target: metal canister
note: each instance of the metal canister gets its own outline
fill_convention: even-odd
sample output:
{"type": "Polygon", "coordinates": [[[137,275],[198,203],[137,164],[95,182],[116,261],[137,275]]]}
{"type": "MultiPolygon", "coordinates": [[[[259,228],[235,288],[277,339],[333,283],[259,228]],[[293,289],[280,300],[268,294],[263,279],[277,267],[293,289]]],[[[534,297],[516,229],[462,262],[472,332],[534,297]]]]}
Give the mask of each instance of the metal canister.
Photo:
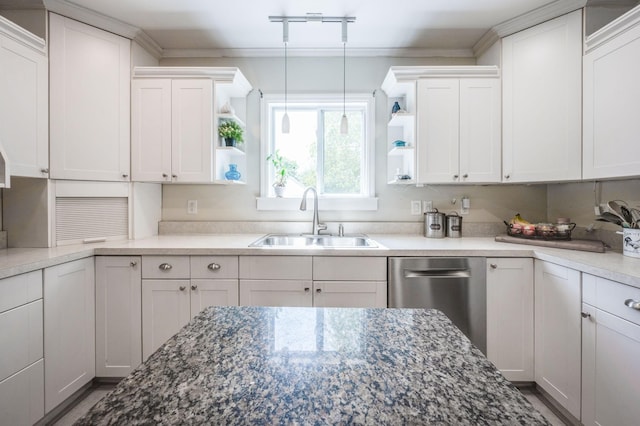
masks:
{"type": "Polygon", "coordinates": [[[446,216],[446,222],[447,224],[446,229],[447,229],[446,233],[448,237],[457,238],[462,237],[462,217],[458,215],[455,211],[446,216]]]}
{"type": "Polygon", "coordinates": [[[441,238],[445,237],[445,233],[446,221],[444,213],[439,213],[437,209],[434,209],[431,211],[423,213],[425,217],[424,221],[425,233],[425,237],[432,238],[441,238]]]}

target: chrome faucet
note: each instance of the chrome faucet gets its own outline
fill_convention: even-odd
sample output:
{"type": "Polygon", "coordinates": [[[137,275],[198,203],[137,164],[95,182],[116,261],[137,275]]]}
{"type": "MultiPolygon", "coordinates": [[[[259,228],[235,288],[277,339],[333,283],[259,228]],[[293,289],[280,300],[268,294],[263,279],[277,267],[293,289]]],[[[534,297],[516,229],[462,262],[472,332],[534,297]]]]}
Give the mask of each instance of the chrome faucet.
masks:
{"type": "Polygon", "coordinates": [[[313,222],[312,235],[319,235],[321,230],[327,230],[327,225],[319,223],[318,212],[318,198],[316,189],[312,187],[307,187],[303,193],[302,200],[300,206],[300,211],[306,211],[306,206],[307,194],[309,191],[313,191],[314,203],[313,218],[313,222]]]}

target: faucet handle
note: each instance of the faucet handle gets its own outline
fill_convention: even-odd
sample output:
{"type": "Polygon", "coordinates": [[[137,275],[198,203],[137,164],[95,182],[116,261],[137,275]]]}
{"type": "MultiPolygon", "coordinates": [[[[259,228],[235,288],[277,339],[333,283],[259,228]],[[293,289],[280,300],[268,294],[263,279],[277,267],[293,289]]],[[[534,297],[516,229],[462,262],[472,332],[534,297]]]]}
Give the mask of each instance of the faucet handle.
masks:
{"type": "Polygon", "coordinates": [[[326,230],[327,229],[327,225],[323,223],[318,223],[318,231],[326,230]]]}

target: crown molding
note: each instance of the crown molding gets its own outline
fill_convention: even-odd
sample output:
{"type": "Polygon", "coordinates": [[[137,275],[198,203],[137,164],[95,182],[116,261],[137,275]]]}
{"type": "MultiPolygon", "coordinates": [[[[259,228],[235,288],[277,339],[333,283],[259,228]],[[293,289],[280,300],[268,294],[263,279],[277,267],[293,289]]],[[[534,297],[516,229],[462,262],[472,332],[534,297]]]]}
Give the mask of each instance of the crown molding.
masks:
{"type": "Polygon", "coordinates": [[[588,53],[605,43],[639,24],[640,22],[640,4],[608,24],[599,30],[587,37],[585,41],[585,53],[588,53]]]}
{"type": "Polygon", "coordinates": [[[43,0],[0,0],[0,8],[3,10],[44,10],[43,0]]]}
{"type": "Polygon", "coordinates": [[[135,78],[173,78],[177,77],[184,78],[206,78],[214,80],[218,84],[227,84],[230,86],[228,90],[231,97],[243,97],[253,88],[238,67],[180,67],[155,66],[153,67],[134,67],[132,77],[135,78]]]}
{"type": "Polygon", "coordinates": [[[20,44],[46,56],[47,52],[46,44],[45,40],[35,35],[0,15],[0,32],[20,44]]]}
{"type": "Polygon", "coordinates": [[[66,0],[43,0],[44,5],[47,10],[104,30],[137,42],[157,59],[162,58],[162,49],[155,41],[139,28],[116,19],[84,7],[77,5],[66,0]]]}
{"type": "Polygon", "coordinates": [[[538,8],[492,27],[473,47],[474,56],[479,57],[499,39],[547,21],[582,8],[586,5],[586,0],[558,0],[538,8]]]}
{"type": "MultiPolygon", "coordinates": [[[[473,58],[474,54],[471,49],[432,49],[410,48],[347,48],[347,56],[352,57],[394,57],[411,58],[434,57],[463,58],[473,58]]],[[[163,58],[212,58],[235,57],[283,57],[283,48],[265,48],[263,49],[163,49],[163,58]]],[[[291,57],[340,57],[344,54],[342,48],[289,48],[287,54],[291,57]]]]}

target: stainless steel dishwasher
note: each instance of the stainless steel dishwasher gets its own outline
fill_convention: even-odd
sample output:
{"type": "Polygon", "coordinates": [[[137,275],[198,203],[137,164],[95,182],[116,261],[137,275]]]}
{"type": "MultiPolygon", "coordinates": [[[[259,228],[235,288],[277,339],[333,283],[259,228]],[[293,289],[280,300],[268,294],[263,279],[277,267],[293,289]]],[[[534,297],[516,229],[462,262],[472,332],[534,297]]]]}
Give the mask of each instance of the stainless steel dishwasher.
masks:
{"type": "Polygon", "coordinates": [[[464,258],[410,257],[389,257],[388,262],[388,292],[389,308],[433,308],[444,312],[461,331],[470,339],[473,344],[486,354],[486,259],[481,257],[464,258]]]}

